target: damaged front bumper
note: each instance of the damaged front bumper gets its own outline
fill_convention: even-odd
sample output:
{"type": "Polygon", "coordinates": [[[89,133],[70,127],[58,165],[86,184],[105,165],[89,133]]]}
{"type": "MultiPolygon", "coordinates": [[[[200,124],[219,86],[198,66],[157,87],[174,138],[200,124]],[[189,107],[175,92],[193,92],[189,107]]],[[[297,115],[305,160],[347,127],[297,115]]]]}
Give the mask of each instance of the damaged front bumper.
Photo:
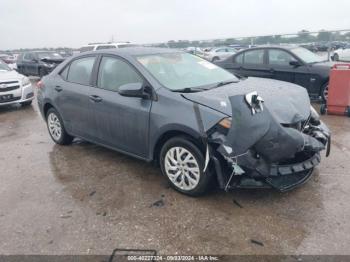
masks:
{"type": "Polygon", "coordinates": [[[321,162],[320,151],[327,149],[326,157],[330,152],[330,144],[331,138],[329,128],[312,114],[305,120],[299,119],[292,124],[280,124],[267,108],[262,108],[262,98],[255,101],[260,104],[247,103],[245,96],[235,96],[230,98],[232,109],[231,127],[226,130],[215,127],[208,132],[207,141],[211,159],[217,175],[220,187],[226,190],[234,188],[274,188],[280,191],[287,191],[306,182],[311,176],[315,167],[321,162]]]}

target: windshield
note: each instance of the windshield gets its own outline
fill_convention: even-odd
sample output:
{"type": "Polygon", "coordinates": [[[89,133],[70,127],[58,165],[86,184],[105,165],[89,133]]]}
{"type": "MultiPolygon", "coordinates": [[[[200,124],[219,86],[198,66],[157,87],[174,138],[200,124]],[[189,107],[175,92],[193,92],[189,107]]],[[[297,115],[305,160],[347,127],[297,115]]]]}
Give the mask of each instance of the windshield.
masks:
{"type": "Polygon", "coordinates": [[[300,47],[292,49],[291,50],[292,52],[302,60],[306,63],[314,63],[321,62],[325,61],[325,59],[318,55],[304,48],[300,47]]]}
{"type": "Polygon", "coordinates": [[[186,88],[207,88],[222,82],[231,81],[239,81],[234,75],[219,67],[205,60],[193,55],[186,53],[167,53],[165,54],[159,54],[139,56],[136,57],[139,62],[164,86],[169,89],[174,91],[186,88]]]}
{"type": "Polygon", "coordinates": [[[1,60],[0,58],[0,70],[3,71],[9,71],[12,69],[8,66],[7,65],[7,64],[2,61],[1,60]]]}
{"type": "Polygon", "coordinates": [[[37,53],[39,58],[40,59],[47,58],[51,58],[56,59],[57,57],[58,59],[63,57],[60,54],[51,52],[44,52],[40,53],[37,53]]]}

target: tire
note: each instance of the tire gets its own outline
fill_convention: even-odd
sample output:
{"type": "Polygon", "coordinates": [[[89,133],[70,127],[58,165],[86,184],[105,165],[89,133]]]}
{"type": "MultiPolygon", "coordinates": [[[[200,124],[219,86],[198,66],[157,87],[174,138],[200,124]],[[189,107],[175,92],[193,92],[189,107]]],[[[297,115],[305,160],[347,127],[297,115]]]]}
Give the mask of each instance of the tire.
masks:
{"type": "Polygon", "coordinates": [[[320,113],[321,115],[325,115],[327,111],[326,104],[322,104],[320,107],[320,113]]]}
{"type": "Polygon", "coordinates": [[[74,137],[70,136],[66,131],[61,117],[55,108],[50,108],[47,113],[46,116],[46,120],[49,133],[53,141],[58,144],[62,145],[66,145],[71,144],[74,138],[74,137]]]}
{"type": "Polygon", "coordinates": [[[339,61],[339,56],[336,52],[333,56],[333,61],[339,61]]]}
{"type": "Polygon", "coordinates": [[[216,62],[216,61],[220,60],[219,57],[214,57],[212,60],[212,62],[216,62]]]}
{"type": "Polygon", "coordinates": [[[328,92],[329,82],[327,82],[322,86],[321,91],[321,97],[324,103],[325,102],[326,104],[328,97],[328,92]]]}
{"type": "Polygon", "coordinates": [[[41,78],[45,76],[46,74],[46,73],[45,69],[41,68],[39,68],[39,77],[41,78]]]}
{"type": "Polygon", "coordinates": [[[30,106],[32,104],[32,100],[30,101],[28,101],[20,103],[23,107],[30,106]]]}
{"type": "Polygon", "coordinates": [[[205,161],[204,155],[198,147],[186,137],[179,136],[169,139],[163,146],[160,153],[160,160],[159,158],[162,173],[166,176],[171,186],[176,190],[184,194],[191,196],[198,196],[204,194],[207,190],[212,176],[208,167],[205,173],[203,172],[205,161]]]}

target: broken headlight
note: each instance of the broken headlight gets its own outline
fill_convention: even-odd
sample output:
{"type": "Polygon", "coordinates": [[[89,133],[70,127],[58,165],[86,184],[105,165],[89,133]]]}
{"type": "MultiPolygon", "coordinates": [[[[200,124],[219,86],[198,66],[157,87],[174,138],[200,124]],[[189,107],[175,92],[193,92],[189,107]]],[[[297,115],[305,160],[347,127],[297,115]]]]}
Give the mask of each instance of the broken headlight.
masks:
{"type": "Polygon", "coordinates": [[[217,124],[220,126],[225,129],[229,129],[231,128],[232,118],[230,117],[228,117],[223,119],[217,124]]]}
{"type": "Polygon", "coordinates": [[[215,127],[215,130],[224,135],[227,135],[230,128],[231,128],[231,124],[232,120],[231,117],[226,117],[228,118],[224,118],[219,122],[218,123],[215,127]]]}

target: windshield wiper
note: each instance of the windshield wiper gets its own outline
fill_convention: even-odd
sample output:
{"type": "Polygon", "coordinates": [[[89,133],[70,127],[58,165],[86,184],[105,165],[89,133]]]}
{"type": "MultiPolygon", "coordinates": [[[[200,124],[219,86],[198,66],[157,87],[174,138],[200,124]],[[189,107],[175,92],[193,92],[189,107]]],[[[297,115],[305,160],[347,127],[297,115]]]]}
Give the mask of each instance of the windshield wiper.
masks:
{"type": "Polygon", "coordinates": [[[197,88],[192,88],[186,87],[186,88],[174,90],[170,90],[174,92],[189,93],[199,92],[204,91],[209,89],[197,88]]]}
{"type": "Polygon", "coordinates": [[[217,83],[215,87],[219,87],[233,83],[237,83],[239,81],[235,80],[231,80],[229,81],[225,81],[217,83]]]}

